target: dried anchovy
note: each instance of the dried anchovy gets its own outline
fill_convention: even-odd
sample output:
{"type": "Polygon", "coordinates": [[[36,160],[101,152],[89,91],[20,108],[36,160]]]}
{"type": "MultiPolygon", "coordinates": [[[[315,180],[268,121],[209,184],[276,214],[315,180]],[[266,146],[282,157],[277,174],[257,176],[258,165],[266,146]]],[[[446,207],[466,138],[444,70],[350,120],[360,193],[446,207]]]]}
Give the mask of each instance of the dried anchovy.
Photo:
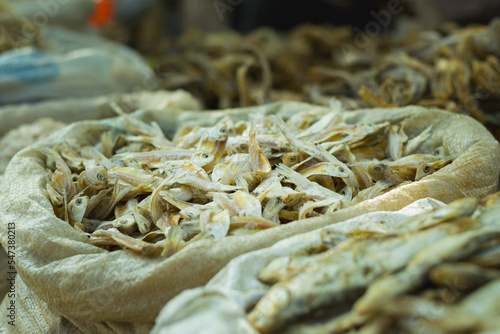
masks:
{"type": "Polygon", "coordinates": [[[345,124],[335,110],[309,111],[297,113],[285,121],[275,115],[253,122],[235,121],[227,116],[211,127],[184,124],[171,139],[166,137],[156,123],[147,124],[129,116],[112,104],[123,119],[126,129],[114,129],[104,133],[95,145],[82,146],[70,140],[51,148],[39,148],[40,152],[46,156],[47,174],[46,191],[57,216],[88,236],[91,243],[110,250],[125,248],[144,254],[172,255],[190,242],[205,238],[221,238],[232,235],[250,234],[295,220],[331,213],[379,195],[393,188],[426,176],[450,163],[453,158],[442,154],[411,153],[428,138],[429,128],[413,138],[406,136],[404,123],[345,124]],[[421,163],[435,166],[424,175],[418,174],[421,163]]]}

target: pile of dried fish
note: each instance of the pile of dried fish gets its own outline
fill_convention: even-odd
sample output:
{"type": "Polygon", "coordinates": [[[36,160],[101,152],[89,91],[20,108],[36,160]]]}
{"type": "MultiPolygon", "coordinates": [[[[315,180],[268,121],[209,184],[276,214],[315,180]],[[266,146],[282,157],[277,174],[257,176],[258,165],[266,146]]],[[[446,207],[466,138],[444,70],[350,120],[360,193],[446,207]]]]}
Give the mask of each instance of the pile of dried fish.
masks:
{"type": "Polygon", "coordinates": [[[328,66],[332,64],[331,55],[340,43],[345,43],[350,40],[351,32],[348,28],[333,28],[308,25],[294,29],[287,38],[268,28],[259,29],[246,36],[240,36],[237,32],[227,31],[207,34],[194,30],[187,31],[179,41],[169,43],[166,55],[158,60],[155,68],[162,79],[162,88],[169,89],[184,88],[200,99],[207,109],[212,108],[223,109],[233,107],[242,107],[283,100],[308,101],[308,70],[314,66],[328,66]]]}
{"type": "Polygon", "coordinates": [[[495,19],[487,26],[475,25],[463,28],[448,26],[439,31],[412,31],[374,37],[361,45],[353,30],[347,27],[335,28],[307,25],[296,28],[285,36],[269,29],[260,29],[244,37],[232,32],[210,33],[188,32],[179,41],[170,43],[167,55],[160,59],[156,68],[162,79],[162,86],[168,89],[183,88],[194,94],[209,108],[241,107],[282,100],[291,100],[327,104],[331,96],[341,100],[345,109],[356,109],[366,107],[396,107],[414,104],[438,107],[451,111],[471,115],[483,123],[500,126],[500,117],[496,113],[500,105],[500,20],[495,19]]]}
{"type": "Polygon", "coordinates": [[[321,232],[322,246],[297,255],[276,258],[260,271],[258,279],[272,286],[249,313],[247,318],[260,333],[277,332],[295,334],[360,333],[494,333],[500,328],[500,225],[498,218],[500,207],[500,193],[484,198],[478,207],[478,199],[461,199],[449,205],[399,223],[389,229],[387,234],[384,229],[362,233],[342,233],[335,229],[335,225],[321,232]]]}
{"type": "Polygon", "coordinates": [[[67,221],[76,229],[89,236],[91,243],[110,249],[126,248],[145,254],[173,254],[189,242],[203,238],[215,238],[252,233],[288,222],[329,213],[375,197],[396,187],[419,180],[452,162],[452,158],[442,147],[426,154],[413,152],[430,136],[431,126],[411,139],[405,133],[406,123],[347,124],[342,121],[341,113],[325,109],[299,112],[284,121],[279,116],[255,117],[254,122],[234,121],[228,115],[210,127],[183,125],[171,139],[167,138],[155,122],[148,124],[130,117],[114,105],[124,119],[127,129],[113,129],[104,133],[96,146],[80,146],[77,142],[67,141],[52,148],[40,148],[40,152],[47,156],[47,193],[58,217],[67,221]]]}

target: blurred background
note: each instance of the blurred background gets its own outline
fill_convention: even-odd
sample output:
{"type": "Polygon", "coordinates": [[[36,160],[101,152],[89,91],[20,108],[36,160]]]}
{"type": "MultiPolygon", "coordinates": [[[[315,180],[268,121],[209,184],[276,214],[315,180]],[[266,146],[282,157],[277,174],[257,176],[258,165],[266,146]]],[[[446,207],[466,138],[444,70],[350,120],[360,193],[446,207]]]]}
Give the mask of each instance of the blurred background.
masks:
{"type": "Polygon", "coordinates": [[[161,34],[162,36],[175,37],[190,28],[196,28],[207,32],[230,28],[243,33],[248,33],[261,27],[270,27],[280,31],[286,31],[305,23],[339,26],[348,25],[354,27],[362,27],[375,18],[374,13],[397,7],[397,17],[384,27],[385,30],[393,29],[397,23],[412,18],[419,29],[437,29],[447,22],[463,25],[474,23],[487,23],[500,12],[500,1],[495,0],[348,0],[207,0],[111,0],[116,8],[114,17],[102,25],[114,38],[120,38],[130,45],[139,49],[151,48],[146,41],[161,34]]]}
{"type": "MultiPolygon", "coordinates": [[[[0,0],[0,106],[48,101],[56,99],[97,96],[145,91],[149,92],[182,90],[191,94],[203,110],[235,108],[280,101],[299,101],[323,105],[339,100],[345,110],[372,107],[395,107],[413,104],[444,109],[473,116],[500,136],[500,20],[495,18],[500,12],[500,0],[301,0],[0,0]]],[[[10,128],[35,119],[36,115],[0,126],[0,134],[10,128]]]]}

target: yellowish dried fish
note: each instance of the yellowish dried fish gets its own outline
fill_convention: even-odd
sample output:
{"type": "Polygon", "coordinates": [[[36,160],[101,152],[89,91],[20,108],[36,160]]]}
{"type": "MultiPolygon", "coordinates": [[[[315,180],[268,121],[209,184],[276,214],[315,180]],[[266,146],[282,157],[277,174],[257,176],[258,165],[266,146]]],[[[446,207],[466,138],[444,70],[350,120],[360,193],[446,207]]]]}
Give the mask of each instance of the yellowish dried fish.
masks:
{"type": "Polygon", "coordinates": [[[325,188],[321,186],[316,183],[310,181],[305,177],[296,172],[283,164],[279,164],[274,171],[281,175],[285,176],[285,178],[296,185],[299,190],[304,192],[310,197],[314,199],[320,200],[324,200],[328,198],[336,198],[340,200],[345,199],[337,193],[325,188]]]}
{"type": "Polygon", "coordinates": [[[237,186],[226,185],[218,183],[207,181],[203,179],[196,176],[197,175],[186,174],[177,180],[178,183],[191,186],[192,187],[209,192],[220,191],[224,192],[228,192],[235,191],[241,188],[237,186]]]}
{"type": "Polygon", "coordinates": [[[54,160],[57,167],[52,176],[51,184],[53,189],[63,197],[66,204],[73,196],[75,192],[75,188],[73,182],[72,173],[66,162],[64,160],[56,151],[50,148],[46,147],[41,147],[37,149],[42,153],[54,160]]]}
{"type": "Polygon", "coordinates": [[[331,208],[335,211],[335,207],[340,205],[343,203],[340,199],[336,198],[328,198],[328,199],[317,201],[310,201],[302,205],[299,211],[299,219],[302,219],[309,218],[313,210],[327,206],[330,207],[336,204],[336,206],[331,208]]]}
{"type": "Polygon", "coordinates": [[[138,205],[139,202],[137,198],[133,198],[120,205],[119,203],[114,209],[114,214],[116,218],[118,218],[126,215],[127,214],[131,213],[134,207],[138,205]]]}
{"type": "Polygon", "coordinates": [[[182,247],[184,243],[183,238],[184,240],[184,235],[181,228],[175,225],[173,226],[169,226],[164,233],[165,235],[164,249],[161,255],[167,257],[172,255],[179,251],[182,247]]]}
{"type": "Polygon", "coordinates": [[[124,248],[129,249],[144,255],[159,255],[163,253],[164,247],[161,245],[148,243],[123,234],[116,229],[111,228],[104,230],[100,229],[91,234],[89,239],[91,243],[97,246],[119,246],[124,248]]]}
{"type": "Polygon", "coordinates": [[[275,123],[284,136],[295,149],[299,151],[314,157],[319,157],[320,155],[316,148],[311,144],[298,139],[286,125],[280,117],[273,115],[269,117],[275,123]]]}
{"type": "Polygon", "coordinates": [[[113,210],[115,206],[129,193],[130,189],[128,186],[122,187],[116,184],[111,192],[103,190],[96,195],[90,198],[88,202],[86,211],[85,216],[92,219],[98,219],[105,220],[113,210]],[[109,197],[107,197],[108,192],[109,193],[113,194],[109,197]]]}
{"type": "Polygon", "coordinates": [[[429,126],[421,133],[417,136],[413,138],[408,140],[406,145],[404,149],[404,156],[407,156],[411,154],[419,145],[430,137],[430,131],[432,130],[432,126],[429,126]]]}
{"type": "Polygon", "coordinates": [[[135,206],[133,210],[132,214],[138,227],[139,232],[144,235],[145,235],[149,232],[150,232],[153,226],[152,222],[143,215],[139,206],[135,206]]]}
{"type": "Polygon", "coordinates": [[[262,215],[263,218],[270,220],[277,224],[280,224],[280,219],[279,215],[280,211],[287,205],[285,203],[281,202],[276,198],[271,198],[264,207],[262,215]]]}
{"type": "Polygon", "coordinates": [[[379,160],[383,160],[385,157],[385,153],[379,148],[375,146],[368,146],[366,147],[360,147],[351,150],[352,153],[356,159],[356,160],[361,161],[370,161],[374,159],[379,160]]]}
{"type": "Polygon", "coordinates": [[[102,166],[107,169],[112,169],[113,165],[110,160],[95,147],[93,146],[85,146],[81,148],[82,155],[86,160],[82,161],[86,169],[94,167],[98,165],[102,166]]]}
{"type": "Polygon", "coordinates": [[[229,230],[230,226],[230,215],[228,210],[224,210],[216,213],[212,210],[206,210],[201,212],[200,217],[200,221],[201,231],[209,233],[214,239],[218,239],[222,238],[226,236],[229,230]]]}
{"type": "Polygon", "coordinates": [[[356,204],[361,202],[367,200],[374,198],[382,193],[392,186],[393,185],[389,182],[384,180],[380,180],[375,183],[372,187],[365,189],[361,191],[355,196],[353,200],[353,204],[356,204]]]}
{"type": "Polygon", "coordinates": [[[251,171],[250,155],[246,154],[237,154],[232,157],[230,163],[224,171],[221,176],[220,183],[227,185],[231,185],[236,184],[236,179],[237,175],[241,175],[251,171]]]}
{"type": "Polygon", "coordinates": [[[64,206],[65,202],[65,200],[61,194],[54,189],[54,187],[51,183],[47,183],[46,188],[49,200],[55,208],[59,208],[64,206]]]}
{"type": "Polygon", "coordinates": [[[262,152],[259,147],[256,141],[256,130],[252,128],[249,135],[249,142],[250,164],[253,171],[258,171],[266,173],[270,172],[272,168],[267,158],[262,152]]]}
{"type": "Polygon", "coordinates": [[[174,144],[168,141],[163,138],[154,137],[146,136],[127,136],[123,139],[131,143],[137,142],[136,143],[148,144],[158,149],[164,149],[173,148],[174,144]]]}
{"type": "Polygon", "coordinates": [[[415,177],[415,181],[418,181],[427,176],[435,172],[435,168],[430,165],[429,163],[423,162],[417,166],[415,177]]]}
{"type": "Polygon", "coordinates": [[[347,165],[328,152],[322,146],[318,146],[317,148],[319,152],[322,156],[330,165],[330,171],[332,176],[336,176],[340,178],[345,182],[348,187],[351,187],[353,192],[357,193],[359,189],[359,185],[357,179],[354,174],[347,165]]]}
{"type": "Polygon", "coordinates": [[[166,138],[163,132],[156,122],[153,122],[149,125],[137,119],[133,118],[124,112],[118,105],[115,101],[111,100],[109,103],[115,112],[123,118],[127,126],[133,133],[144,136],[155,137],[158,141],[162,142],[164,146],[174,146],[174,144],[166,138]]]}
{"type": "Polygon", "coordinates": [[[82,190],[88,187],[95,191],[99,191],[105,189],[107,185],[108,179],[108,173],[107,169],[101,166],[90,168],[83,171],[78,177],[78,185],[82,190]]]}
{"type": "Polygon", "coordinates": [[[376,164],[372,164],[368,166],[367,171],[371,176],[373,180],[378,181],[382,180],[387,182],[391,184],[391,186],[395,186],[400,184],[404,181],[399,177],[397,176],[387,164],[381,163],[376,164]]]}
{"type": "Polygon", "coordinates": [[[84,196],[76,196],[69,202],[68,207],[68,214],[69,222],[73,227],[73,225],[81,223],[83,219],[87,206],[89,200],[88,196],[82,195],[84,196]]]}
{"type": "Polygon", "coordinates": [[[262,207],[261,203],[258,198],[250,193],[244,192],[239,190],[231,195],[234,201],[236,202],[240,209],[238,215],[241,216],[249,216],[258,217],[262,216],[262,207]]]}
{"type": "Polygon", "coordinates": [[[126,153],[118,154],[113,157],[114,160],[119,160],[123,161],[132,160],[149,163],[155,163],[168,161],[173,160],[187,159],[191,159],[194,153],[193,150],[183,149],[164,149],[160,150],[157,150],[145,152],[130,152],[126,153]]]}
{"type": "Polygon", "coordinates": [[[182,217],[180,214],[173,210],[169,211],[164,212],[162,216],[155,223],[155,224],[159,229],[165,233],[167,232],[169,227],[174,226],[178,226],[180,221],[181,221],[182,217]]]}
{"type": "Polygon", "coordinates": [[[305,160],[302,155],[298,152],[292,152],[285,154],[282,159],[283,164],[287,166],[287,167],[291,167],[305,160]]]}
{"type": "Polygon", "coordinates": [[[136,222],[136,220],[133,214],[129,213],[120,217],[117,217],[112,223],[113,228],[117,229],[117,230],[126,235],[130,235],[136,231],[138,230],[138,226],[136,222]]]}
{"type": "Polygon", "coordinates": [[[137,187],[143,185],[147,187],[145,188],[151,189],[158,183],[162,180],[158,177],[141,169],[134,168],[128,167],[115,167],[108,171],[108,177],[109,181],[116,183],[116,180],[119,180],[129,185],[137,187]]]}
{"type": "Polygon", "coordinates": [[[279,225],[267,219],[260,217],[242,216],[237,217],[231,217],[231,219],[229,231],[230,233],[237,229],[252,230],[262,230],[278,226],[279,225]]]}
{"type": "Polygon", "coordinates": [[[63,157],[67,164],[71,169],[81,169],[83,166],[86,159],[82,156],[77,144],[68,142],[70,141],[64,141],[61,145],[57,145],[53,148],[63,157]]]}
{"type": "Polygon", "coordinates": [[[195,165],[202,167],[204,167],[211,164],[215,161],[215,156],[212,154],[208,152],[203,151],[199,151],[197,152],[196,152],[192,155],[191,160],[195,165]]]}

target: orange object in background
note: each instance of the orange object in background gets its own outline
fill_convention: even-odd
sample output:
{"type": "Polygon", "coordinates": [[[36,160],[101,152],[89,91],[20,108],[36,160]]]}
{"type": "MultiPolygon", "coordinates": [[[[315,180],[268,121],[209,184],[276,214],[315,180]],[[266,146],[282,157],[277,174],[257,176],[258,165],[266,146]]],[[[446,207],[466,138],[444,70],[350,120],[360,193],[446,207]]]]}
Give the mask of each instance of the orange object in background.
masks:
{"type": "Polygon", "coordinates": [[[114,0],[95,0],[96,2],[95,11],[93,15],[89,18],[89,24],[93,26],[100,27],[106,26],[112,22],[114,18],[115,2],[114,0]]]}

